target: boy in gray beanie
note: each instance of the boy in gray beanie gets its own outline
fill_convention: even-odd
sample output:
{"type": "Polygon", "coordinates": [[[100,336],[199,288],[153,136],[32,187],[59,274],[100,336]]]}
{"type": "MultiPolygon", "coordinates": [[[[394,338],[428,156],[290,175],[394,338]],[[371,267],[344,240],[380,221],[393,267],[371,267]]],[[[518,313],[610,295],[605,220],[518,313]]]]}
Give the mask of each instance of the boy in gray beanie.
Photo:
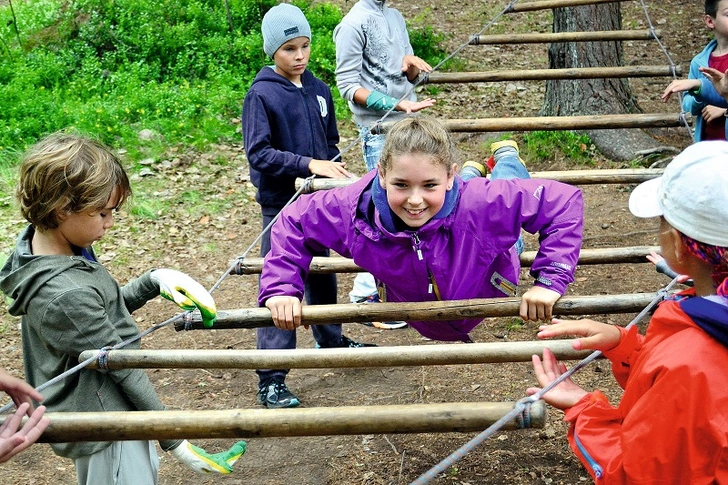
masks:
{"type": "MultiPolygon", "coordinates": [[[[310,57],[310,27],[302,11],[291,4],[279,4],[270,9],[264,16],[261,28],[265,53],[273,59],[274,65],[261,68],[244,100],[242,118],[244,145],[250,168],[251,180],[257,189],[256,199],[262,209],[262,222],[264,230],[296,192],[295,181],[296,177],[306,178],[314,174],[325,177],[340,178],[352,176],[339,159],[338,143],[339,139],[332,96],[329,87],[306,68],[310,57]]],[[[259,378],[258,403],[268,408],[287,408],[299,405],[299,400],[285,385],[287,369],[258,369],[257,373],[259,378]]],[[[306,303],[316,305],[337,303],[337,284],[335,274],[309,276],[305,289],[306,303]]],[[[257,349],[296,349],[296,331],[274,327],[257,328],[257,349]]],[[[342,335],[342,327],[338,325],[312,325],[311,330],[319,348],[366,346],[342,335]]],[[[264,256],[270,251],[270,231],[265,231],[262,238],[260,255],[264,256]]],[[[316,252],[316,256],[329,256],[328,250],[316,252]]]]}

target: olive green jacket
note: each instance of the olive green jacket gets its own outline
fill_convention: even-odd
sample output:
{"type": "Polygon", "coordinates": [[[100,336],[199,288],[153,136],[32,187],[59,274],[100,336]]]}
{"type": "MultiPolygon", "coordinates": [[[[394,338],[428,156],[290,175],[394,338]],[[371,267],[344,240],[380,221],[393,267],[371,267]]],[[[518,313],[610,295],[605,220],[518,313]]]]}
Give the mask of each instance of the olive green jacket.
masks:
{"type": "MultiPolygon", "coordinates": [[[[9,307],[10,314],[21,317],[21,330],[26,380],[35,388],[78,364],[78,356],[82,351],[99,349],[117,344],[138,334],[139,329],[130,314],[160,293],[158,286],[152,279],[149,272],[121,287],[101,264],[83,256],[33,255],[31,249],[34,228],[30,226],[19,236],[16,247],[0,271],[0,289],[14,301],[9,307]]],[[[47,409],[54,412],[82,412],[156,410],[165,409],[145,372],[139,369],[110,370],[106,371],[83,369],[42,391],[47,409]]],[[[95,453],[109,446],[113,436],[106,442],[58,443],[50,445],[58,455],[74,459],[95,453]]],[[[176,448],[180,440],[160,441],[163,450],[176,448]]],[[[138,349],[141,343],[137,340],[123,348],[138,349]]],[[[92,248],[86,249],[95,261],[92,248]]]]}

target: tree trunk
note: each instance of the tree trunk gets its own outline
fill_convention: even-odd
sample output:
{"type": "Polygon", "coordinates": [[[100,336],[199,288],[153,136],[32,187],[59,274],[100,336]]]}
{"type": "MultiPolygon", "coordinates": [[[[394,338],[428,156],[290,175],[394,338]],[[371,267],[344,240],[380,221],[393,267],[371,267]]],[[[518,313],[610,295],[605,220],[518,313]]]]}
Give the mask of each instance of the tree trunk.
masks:
{"type": "MultiPolygon", "coordinates": [[[[628,80],[623,78],[552,80],[546,82],[545,101],[541,111],[541,116],[561,116],[642,113],[632,93],[628,80]]],[[[554,43],[549,46],[549,68],[556,69],[583,67],[611,67],[624,65],[622,43],[618,41],[585,42],[554,43]]],[[[622,30],[620,3],[603,4],[553,9],[553,32],[566,32],[622,30]]],[[[658,142],[641,130],[627,129],[611,130],[590,130],[586,132],[598,149],[609,158],[620,161],[634,159],[636,151],[659,147],[658,142]]]]}

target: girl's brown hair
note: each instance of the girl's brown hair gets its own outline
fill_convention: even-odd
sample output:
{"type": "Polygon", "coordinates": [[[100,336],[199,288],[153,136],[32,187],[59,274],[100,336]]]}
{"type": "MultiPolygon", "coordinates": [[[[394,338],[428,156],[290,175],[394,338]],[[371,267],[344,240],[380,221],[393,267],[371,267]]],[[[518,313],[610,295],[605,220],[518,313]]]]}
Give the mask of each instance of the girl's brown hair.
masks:
{"type": "Polygon", "coordinates": [[[55,133],[41,140],[30,148],[23,157],[16,194],[23,217],[40,230],[46,230],[58,227],[60,214],[81,212],[103,208],[108,203],[114,188],[118,189],[117,209],[131,196],[131,188],[126,172],[117,157],[102,143],[80,135],[67,133],[55,133]]]}
{"type": "Polygon", "coordinates": [[[455,152],[454,145],[446,129],[437,121],[424,117],[409,117],[395,123],[387,133],[385,142],[379,164],[383,173],[392,168],[392,159],[405,154],[422,154],[432,156],[434,164],[444,166],[450,175],[455,159],[455,152]]]}

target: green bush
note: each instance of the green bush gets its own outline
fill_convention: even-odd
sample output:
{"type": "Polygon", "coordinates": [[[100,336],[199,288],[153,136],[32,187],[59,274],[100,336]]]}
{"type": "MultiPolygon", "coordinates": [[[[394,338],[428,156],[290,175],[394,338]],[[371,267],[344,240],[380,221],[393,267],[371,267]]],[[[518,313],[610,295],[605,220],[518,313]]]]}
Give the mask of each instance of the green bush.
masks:
{"type": "Polygon", "coordinates": [[[568,159],[578,164],[583,164],[587,165],[592,164],[596,149],[587,135],[575,133],[571,131],[535,131],[524,134],[525,148],[529,159],[536,161],[554,160],[554,153],[560,153],[568,159]]]}
{"type": "Polygon", "coordinates": [[[439,46],[445,39],[445,35],[441,33],[436,32],[432,25],[430,8],[428,7],[420,14],[413,19],[408,26],[408,32],[414,53],[433,66],[434,66],[445,58],[446,54],[439,46]]]}
{"type": "MultiPolygon", "coordinates": [[[[208,144],[240,139],[231,120],[239,117],[243,98],[258,71],[272,62],[263,54],[260,23],[265,12],[279,1],[273,0],[229,0],[230,24],[224,2],[217,0],[112,0],[30,0],[0,6],[0,85],[0,163],[7,163],[30,144],[48,133],[72,126],[80,131],[92,134],[114,147],[124,146],[132,156],[141,150],[136,134],[146,128],[157,130],[169,145],[183,143],[202,149],[208,144]]],[[[339,7],[329,3],[315,3],[311,0],[299,0],[294,3],[303,9],[313,29],[312,52],[309,68],[332,88],[337,105],[337,113],[343,120],[348,119],[348,110],[335,89],[335,51],[331,33],[342,17],[339,7]]],[[[442,39],[420,19],[411,32],[416,53],[436,63],[441,55],[435,45],[442,39]]]]}

